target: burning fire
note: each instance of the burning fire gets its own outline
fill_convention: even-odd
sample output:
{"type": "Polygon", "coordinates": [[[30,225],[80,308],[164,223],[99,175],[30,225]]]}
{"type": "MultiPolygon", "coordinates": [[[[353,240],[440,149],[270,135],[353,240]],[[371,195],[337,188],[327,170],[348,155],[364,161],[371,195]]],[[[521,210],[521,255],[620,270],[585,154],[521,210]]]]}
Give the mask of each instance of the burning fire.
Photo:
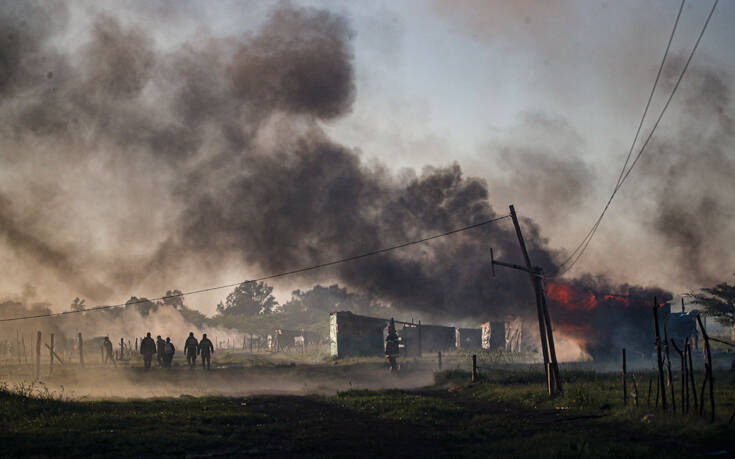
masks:
{"type": "MultiPolygon", "coordinates": [[[[589,290],[576,288],[572,285],[553,282],[547,282],[545,290],[555,328],[569,340],[574,342],[586,353],[593,354],[612,351],[619,343],[632,341],[631,335],[640,338],[647,338],[647,328],[651,320],[651,308],[653,301],[631,296],[595,293],[589,290]]],[[[658,307],[665,307],[662,302],[658,307]]]]}
{"type": "MultiPolygon", "coordinates": [[[[548,299],[570,310],[577,310],[582,309],[590,311],[596,308],[600,302],[600,298],[605,302],[614,302],[625,308],[629,308],[634,297],[609,294],[599,296],[591,291],[585,290],[579,290],[569,285],[552,282],[546,283],[546,295],[548,299]]],[[[636,298],[636,303],[648,306],[652,306],[654,302],[636,298]]],[[[659,303],[659,308],[663,308],[665,303],[659,303]]]]}

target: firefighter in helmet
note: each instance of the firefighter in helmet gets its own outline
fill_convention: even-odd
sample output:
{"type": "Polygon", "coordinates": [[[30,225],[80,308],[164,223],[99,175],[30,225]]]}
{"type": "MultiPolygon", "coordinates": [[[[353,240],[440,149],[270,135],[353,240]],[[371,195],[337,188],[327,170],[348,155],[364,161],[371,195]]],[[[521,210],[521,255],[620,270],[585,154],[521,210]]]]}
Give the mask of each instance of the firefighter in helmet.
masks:
{"type": "Polygon", "coordinates": [[[394,319],[391,317],[388,327],[388,332],[386,337],[385,354],[390,365],[391,373],[394,373],[398,371],[397,360],[399,353],[399,339],[395,327],[394,319]]]}

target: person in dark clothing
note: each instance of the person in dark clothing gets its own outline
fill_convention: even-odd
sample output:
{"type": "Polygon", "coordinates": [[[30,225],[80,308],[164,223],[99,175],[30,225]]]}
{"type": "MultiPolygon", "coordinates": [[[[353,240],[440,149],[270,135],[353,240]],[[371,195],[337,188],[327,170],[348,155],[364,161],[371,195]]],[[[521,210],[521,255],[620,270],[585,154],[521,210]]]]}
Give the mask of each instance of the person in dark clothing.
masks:
{"type": "Polygon", "coordinates": [[[167,337],[165,342],[164,349],[164,361],[165,367],[170,368],[175,352],[175,348],[169,337],[167,337]]]}
{"type": "Polygon", "coordinates": [[[105,336],[102,344],[103,362],[105,364],[109,362],[116,366],[116,364],[113,355],[113,347],[109,337],[105,336]]]}
{"type": "Polygon", "coordinates": [[[389,324],[388,329],[388,333],[386,337],[385,355],[389,362],[392,374],[398,371],[397,360],[399,353],[399,339],[395,329],[395,324],[393,318],[391,318],[389,324]]]}
{"type": "Polygon", "coordinates": [[[185,354],[189,365],[191,369],[194,369],[198,352],[198,342],[194,335],[191,331],[185,343],[185,354]]]}
{"type": "Polygon", "coordinates": [[[157,352],[157,359],[159,366],[164,366],[165,346],[165,341],[160,337],[162,336],[158,335],[156,340],[157,352]]]}
{"type": "Polygon", "coordinates": [[[207,334],[205,333],[199,343],[199,352],[201,356],[202,364],[202,368],[210,369],[210,360],[211,356],[214,352],[214,348],[212,342],[207,338],[207,334]]]}
{"type": "Polygon", "coordinates": [[[146,370],[150,369],[151,364],[153,355],[157,352],[156,344],[152,338],[150,332],[148,332],[145,338],[143,338],[140,344],[140,351],[143,356],[144,362],[144,367],[146,370]]]}

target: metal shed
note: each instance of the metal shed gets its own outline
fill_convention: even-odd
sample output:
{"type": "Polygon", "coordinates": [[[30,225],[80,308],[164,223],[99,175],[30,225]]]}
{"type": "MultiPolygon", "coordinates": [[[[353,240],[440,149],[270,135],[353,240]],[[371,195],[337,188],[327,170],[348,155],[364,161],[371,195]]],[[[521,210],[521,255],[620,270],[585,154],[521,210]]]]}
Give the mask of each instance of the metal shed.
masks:
{"type": "Polygon", "coordinates": [[[384,319],[356,315],[349,311],[330,312],[330,352],[333,357],[340,358],[355,356],[383,356],[385,349],[384,336],[388,321],[384,319]]]}

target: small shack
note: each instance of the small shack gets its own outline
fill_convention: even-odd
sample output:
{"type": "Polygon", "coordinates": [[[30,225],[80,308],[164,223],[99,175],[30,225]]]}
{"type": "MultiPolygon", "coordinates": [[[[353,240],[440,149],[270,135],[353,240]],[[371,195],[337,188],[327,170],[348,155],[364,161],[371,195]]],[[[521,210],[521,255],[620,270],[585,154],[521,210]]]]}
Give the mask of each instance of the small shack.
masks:
{"type": "Polygon", "coordinates": [[[456,347],[456,333],[454,327],[435,325],[428,325],[409,323],[404,323],[402,328],[397,332],[401,340],[402,348],[401,356],[408,357],[420,356],[424,353],[433,353],[441,351],[445,351],[456,347]]]}
{"type": "Polygon", "coordinates": [[[421,335],[421,346],[422,352],[435,353],[435,352],[444,351],[455,348],[455,344],[456,336],[454,327],[435,325],[420,325],[421,335]]]}
{"type": "Polygon", "coordinates": [[[457,349],[480,349],[482,345],[482,329],[464,328],[455,328],[455,345],[457,349]]]}
{"type": "Polygon", "coordinates": [[[388,320],[357,315],[349,311],[330,312],[330,352],[333,357],[340,358],[355,356],[383,356],[385,349],[385,336],[388,320]]]}
{"type": "Polygon", "coordinates": [[[482,333],[482,348],[490,350],[506,350],[506,331],[505,322],[501,321],[490,321],[481,325],[482,333]]]}
{"type": "Polygon", "coordinates": [[[505,351],[508,352],[518,353],[522,351],[523,339],[523,320],[518,316],[510,316],[505,323],[505,351]]]}

